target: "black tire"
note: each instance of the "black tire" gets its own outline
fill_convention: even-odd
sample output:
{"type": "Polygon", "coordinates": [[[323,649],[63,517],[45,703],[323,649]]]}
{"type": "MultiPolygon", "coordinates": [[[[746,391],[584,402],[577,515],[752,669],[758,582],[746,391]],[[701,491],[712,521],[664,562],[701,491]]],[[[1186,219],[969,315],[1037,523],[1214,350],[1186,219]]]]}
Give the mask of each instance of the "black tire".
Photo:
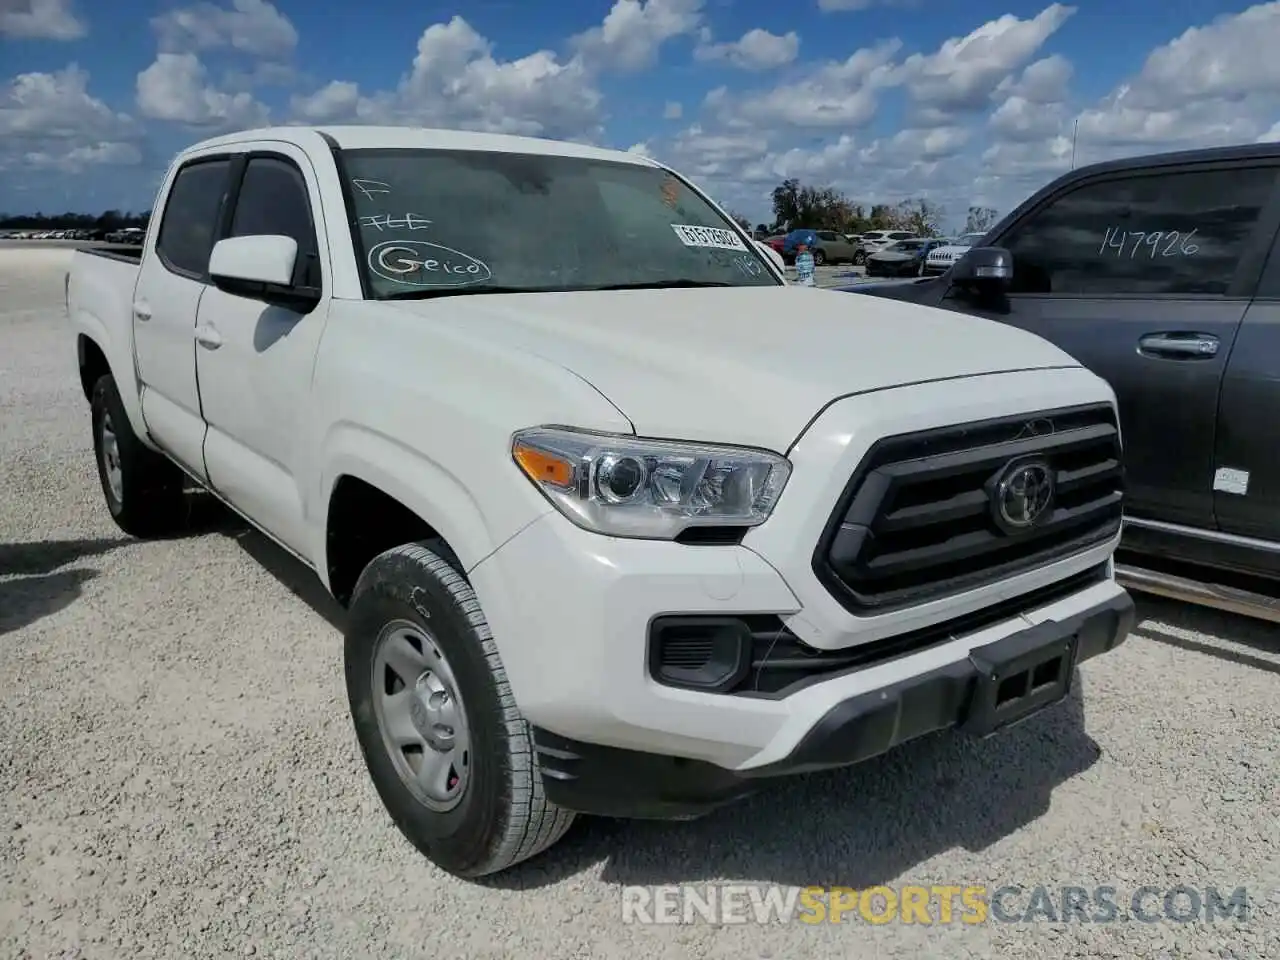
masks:
{"type": "Polygon", "coordinates": [[[474,592],[438,542],[400,545],[377,556],[363,571],[354,589],[345,637],[345,671],[350,710],[368,772],[388,814],[405,837],[435,865],[455,876],[470,879],[500,872],[549,848],[565,834],[576,815],[550,803],[545,796],[528,725],[520,714],[490,630],[474,592]],[[375,703],[375,668],[381,636],[395,622],[416,626],[445,659],[467,726],[466,782],[453,809],[433,810],[409,789],[383,736],[375,703]]]}
{"type": "Polygon", "coordinates": [[[183,493],[184,475],[179,468],[164,457],[143,445],[134,433],[112,375],[103,375],[95,384],[91,394],[91,416],[94,452],[102,491],[113,520],[125,533],[138,538],[163,537],[181,529],[187,520],[186,504],[183,493]],[[118,470],[118,489],[113,489],[106,437],[114,435],[114,465],[118,470]]]}
{"type": "Polygon", "coordinates": [[[813,257],[815,266],[823,266],[826,262],[826,256],[823,250],[819,249],[814,252],[813,257]]]}
{"type": "Polygon", "coordinates": [[[859,251],[854,254],[853,263],[856,266],[863,266],[866,262],[866,253],[859,251]]]}

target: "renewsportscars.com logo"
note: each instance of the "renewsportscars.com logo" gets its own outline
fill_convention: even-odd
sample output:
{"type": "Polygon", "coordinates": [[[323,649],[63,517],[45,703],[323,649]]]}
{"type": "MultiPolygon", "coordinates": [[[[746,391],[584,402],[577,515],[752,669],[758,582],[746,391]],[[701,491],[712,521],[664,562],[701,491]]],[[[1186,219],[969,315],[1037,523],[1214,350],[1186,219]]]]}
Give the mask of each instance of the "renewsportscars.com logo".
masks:
{"type": "Polygon", "coordinates": [[[1251,902],[1245,887],[1235,887],[1228,893],[1217,887],[1196,888],[1184,885],[1170,887],[1142,886],[1127,892],[1111,886],[1039,886],[935,885],[879,886],[861,889],[813,886],[804,888],[751,884],[624,886],[621,898],[622,922],[630,924],[690,924],[867,923],[879,925],[894,923],[930,925],[1005,923],[1135,923],[1248,922],[1251,902]]]}

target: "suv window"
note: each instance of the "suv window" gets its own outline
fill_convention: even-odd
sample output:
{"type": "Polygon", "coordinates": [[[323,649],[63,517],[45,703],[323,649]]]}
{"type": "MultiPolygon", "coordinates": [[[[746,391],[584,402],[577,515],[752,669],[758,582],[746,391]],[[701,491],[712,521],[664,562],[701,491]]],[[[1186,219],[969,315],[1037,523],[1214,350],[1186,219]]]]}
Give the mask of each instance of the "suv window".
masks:
{"type": "Polygon", "coordinates": [[[839,237],[832,231],[818,231],[817,235],[821,240],[828,241],[838,241],[839,237]]]}
{"type": "Polygon", "coordinates": [[[913,238],[913,234],[909,232],[904,232],[900,231],[887,234],[892,239],[897,240],[901,240],[913,238]]]}
{"type": "Polygon", "coordinates": [[[1133,176],[1088,183],[1049,204],[1019,224],[998,243],[1014,256],[1014,273],[1010,293],[1108,295],[1225,294],[1261,210],[1269,199],[1278,171],[1273,166],[1133,176]]]}
{"type": "Polygon", "coordinates": [[[192,162],[181,169],[175,178],[165,204],[156,247],[158,256],[170,269],[199,277],[206,275],[223,202],[226,196],[230,161],[225,159],[192,162]]]}
{"type": "Polygon", "coordinates": [[[286,160],[268,157],[254,157],[246,165],[229,234],[233,237],[251,235],[281,235],[293,238],[298,244],[298,266],[295,277],[300,284],[320,287],[317,252],[318,246],[313,225],[306,182],[295,166],[286,160]]]}

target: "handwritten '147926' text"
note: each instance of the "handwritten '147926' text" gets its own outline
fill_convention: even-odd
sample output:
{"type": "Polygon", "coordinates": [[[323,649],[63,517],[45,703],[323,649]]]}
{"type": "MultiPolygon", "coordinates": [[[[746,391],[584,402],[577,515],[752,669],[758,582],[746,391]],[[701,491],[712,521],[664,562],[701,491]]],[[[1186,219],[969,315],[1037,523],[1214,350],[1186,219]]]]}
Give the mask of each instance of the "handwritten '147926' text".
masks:
{"type": "Polygon", "coordinates": [[[1106,232],[1098,251],[1099,256],[1114,248],[1116,258],[1122,257],[1127,249],[1129,258],[1134,259],[1140,252],[1152,259],[1157,257],[1192,256],[1199,251],[1199,246],[1191,241],[1197,230],[1192,230],[1184,234],[1176,230],[1162,231],[1123,231],[1118,227],[1109,227],[1106,232]]]}

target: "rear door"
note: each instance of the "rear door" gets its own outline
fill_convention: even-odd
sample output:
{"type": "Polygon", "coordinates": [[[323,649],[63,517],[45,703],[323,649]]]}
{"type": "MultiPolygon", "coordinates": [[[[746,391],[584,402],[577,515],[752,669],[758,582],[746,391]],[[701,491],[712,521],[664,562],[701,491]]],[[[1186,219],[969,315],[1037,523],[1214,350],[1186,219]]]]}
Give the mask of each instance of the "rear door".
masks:
{"type": "Polygon", "coordinates": [[[1277,170],[1273,160],[1115,171],[1064,187],[988,242],[1014,254],[1014,276],[1009,294],[997,303],[979,303],[954,287],[946,293],[946,305],[989,316],[1047,337],[1111,383],[1118,398],[1127,466],[1127,510],[1131,515],[1206,528],[1215,526],[1215,453],[1220,391],[1224,372],[1280,214],[1275,201],[1277,170]]]}
{"type": "Polygon", "coordinates": [[[209,287],[208,262],[229,186],[231,160],[224,154],[191,158],[178,169],[163,195],[154,245],[143,253],[132,305],[137,371],[140,383],[142,411],[149,435],[196,477],[205,479],[202,451],[205,427],[201,414],[196,372],[195,331],[198,306],[209,287]]]}
{"type": "Polygon", "coordinates": [[[1224,532],[1277,543],[1276,557],[1272,567],[1280,566],[1280,238],[1273,247],[1254,300],[1248,308],[1225,372],[1220,400],[1216,446],[1214,500],[1219,529],[1224,532]]]}

